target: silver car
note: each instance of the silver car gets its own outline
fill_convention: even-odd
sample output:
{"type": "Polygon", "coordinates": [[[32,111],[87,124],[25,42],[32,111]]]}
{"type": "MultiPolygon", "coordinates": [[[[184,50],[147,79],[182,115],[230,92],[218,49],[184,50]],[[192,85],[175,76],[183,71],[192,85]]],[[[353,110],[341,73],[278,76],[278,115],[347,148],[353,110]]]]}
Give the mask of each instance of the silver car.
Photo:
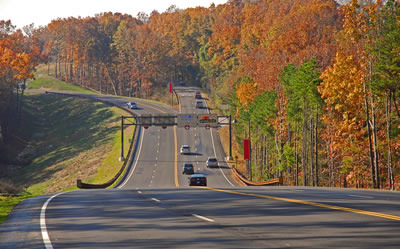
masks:
{"type": "Polygon", "coordinates": [[[180,154],[190,154],[190,147],[187,145],[182,145],[180,149],[180,154]]]}
{"type": "Polygon", "coordinates": [[[206,160],[206,165],[208,168],[211,167],[218,167],[218,162],[216,158],[214,157],[208,157],[207,162],[206,160]]]}

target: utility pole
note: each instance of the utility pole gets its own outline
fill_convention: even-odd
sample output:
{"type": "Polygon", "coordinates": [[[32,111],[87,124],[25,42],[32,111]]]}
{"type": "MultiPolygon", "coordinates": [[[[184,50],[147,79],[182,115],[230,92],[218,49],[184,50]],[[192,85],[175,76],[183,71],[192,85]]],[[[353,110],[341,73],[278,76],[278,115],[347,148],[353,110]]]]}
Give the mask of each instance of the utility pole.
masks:
{"type": "Polygon", "coordinates": [[[229,117],[229,155],[228,160],[233,160],[232,153],[232,119],[230,114],[229,117]]]}
{"type": "Polygon", "coordinates": [[[249,173],[250,171],[249,177],[250,175],[249,180],[252,181],[252,166],[251,162],[252,164],[251,155],[252,154],[251,147],[251,137],[250,120],[250,116],[249,118],[248,123],[248,127],[249,143],[249,161],[248,159],[249,167],[249,173]]]}

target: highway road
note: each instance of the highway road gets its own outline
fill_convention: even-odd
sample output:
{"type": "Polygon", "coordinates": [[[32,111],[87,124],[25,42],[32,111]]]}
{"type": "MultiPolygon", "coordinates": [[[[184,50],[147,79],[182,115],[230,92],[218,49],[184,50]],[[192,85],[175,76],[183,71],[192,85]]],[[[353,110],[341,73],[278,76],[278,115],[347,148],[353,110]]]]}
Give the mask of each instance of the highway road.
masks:
{"type": "MultiPolygon", "coordinates": [[[[151,127],[142,131],[136,157],[124,181],[116,189],[100,190],[84,190],[65,192],[28,199],[17,207],[6,223],[0,225],[0,248],[400,248],[400,196],[399,192],[327,188],[287,187],[248,187],[240,186],[231,178],[230,171],[223,160],[224,154],[215,129],[194,128],[192,129],[151,127]],[[191,161],[195,164],[196,171],[207,175],[209,187],[188,187],[187,176],[181,174],[182,163],[191,161]],[[222,167],[209,169],[205,167],[205,159],[210,156],[217,156],[222,167]],[[179,155],[178,150],[182,144],[189,144],[193,149],[192,155],[179,155]]],[[[139,109],[134,111],[140,114],[179,113],[206,113],[208,109],[195,109],[194,89],[179,88],[177,92],[181,100],[180,110],[174,110],[166,106],[141,101],[137,101],[139,109]]],[[[127,100],[123,98],[104,96],[107,100],[123,105],[127,100]]]]}

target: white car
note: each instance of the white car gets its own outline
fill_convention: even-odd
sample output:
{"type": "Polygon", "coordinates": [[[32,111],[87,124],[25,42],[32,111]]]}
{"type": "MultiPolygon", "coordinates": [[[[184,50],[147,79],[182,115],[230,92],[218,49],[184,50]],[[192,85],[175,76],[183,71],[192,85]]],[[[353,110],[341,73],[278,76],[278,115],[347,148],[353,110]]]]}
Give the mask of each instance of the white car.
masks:
{"type": "Polygon", "coordinates": [[[196,108],[201,109],[203,108],[203,102],[201,101],[196,101],[196,108]]]}
{"type": "Polygon", "coordinates": [[[135,102],[128,102],[127,104],[128,108],[133,109],[137,109],[137,106],[135,102]]]}
{"type": "Polygon", "coordinates": [[[206,166],[209,167],[218,167],[218,162],[216,158],[214,157],[208,157],[207,161],[206,162],[206,166]]]}
{"type": "Polygon", "coordinates": [[[180,154],[190,154],[190,147],[187,145],[182,145],[180,149],[180,154]]]}

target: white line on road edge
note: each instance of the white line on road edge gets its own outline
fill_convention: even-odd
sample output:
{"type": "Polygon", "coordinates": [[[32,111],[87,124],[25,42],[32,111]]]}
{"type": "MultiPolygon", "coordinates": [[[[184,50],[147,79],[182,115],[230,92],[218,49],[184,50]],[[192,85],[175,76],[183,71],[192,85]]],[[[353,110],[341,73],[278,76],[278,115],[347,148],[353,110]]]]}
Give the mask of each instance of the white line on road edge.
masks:
{"type": "Polygon", "coordinates": [[[143,137],[144,137],[145,130],[143,128],[143,132],[141,138],[140,146],[139,151],[137,157],[137,159],[134,166],[129,175],[125,180],[124,183],[117,187],[120,189],[124,186],[125,186],[127,182],[128,182],[132,175],[136,167],[139,160],[140,155],[143,141],[143,137]]]}
{"type": "Polygon", "coordinates": [[[372,197],[366,196],[354,195],[347,195],[351,197],[365,198],[374,198],[372,197]]]}
{"type": "Polygon", "coordinates": [[[61,192],[49,198],[43,205],[41,209],[40,218],[40,223],[41,231],[43,242],[46,248],[47,249],[53,249],[52,243],[51,243],[48,232],[47,231],[45,216],[46,209],[51,200],[56,197],[67,192],[61,192]]]}
{"type": "Polygon", "coordinates": [[[161,201],[155,198],[152,198],[150,199],[157,202],[161,202],[161,201]]]}
{"type": "Polygon", "coordinates": [[[206,217],[195,214],[192,214],[192,216],[193,216],[200,219],[210,222],[216,222],[212,219],[206,218],[206,217]]]}
{"type": "MultiPolygon", "coordinates": [[[[214,153],[215,158],[217,158],[216,151],[214,143],[213,134],[213,128],[210,128],[210,131],[212,142],[214,153]]],[[[218,167],[224,177],[231,186],[234,186],[234,184],[232,184],[226,176],[222,169],[220,168],[222,167],[218,167]]],[[[208,111],[209,115],[210,113],[207,102],[205,100],[206,107],[208,111]]],[[[224,160],[226,164],[228,164],[225,159],[224,160]]]]}

